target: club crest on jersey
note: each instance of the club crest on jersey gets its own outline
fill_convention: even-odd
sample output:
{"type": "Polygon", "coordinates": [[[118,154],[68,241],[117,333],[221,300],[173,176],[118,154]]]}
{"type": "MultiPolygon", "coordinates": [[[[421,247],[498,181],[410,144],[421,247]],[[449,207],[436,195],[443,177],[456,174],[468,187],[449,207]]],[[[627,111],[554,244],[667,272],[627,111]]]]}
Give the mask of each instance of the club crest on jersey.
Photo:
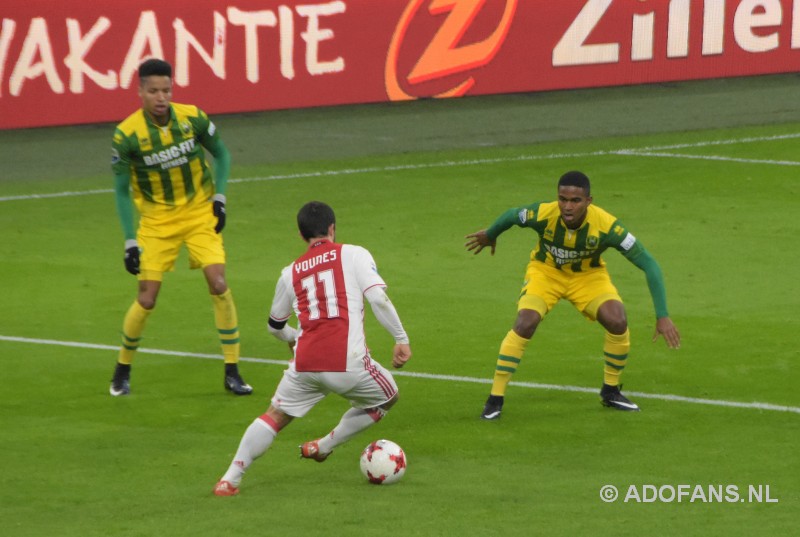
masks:
{"type": "Polygon", "coordinates": [[[112,148],[112,154],[111,163],[114,164],[118,163],[120,160],[120,156],[118,151],[114,148],[112,148]]]}
{"type": "Polygon", "coordinates": [[[599,239],[597,236],[592,235],[588,236],[587,235],[586,246],[589,249],[595,249],[597,248],[599,243],[599,239]]]}
{"type": "Polygon", "coordinates": [[[191,125],[186,121],[180,123],[180,128],[184,135],[187,135],[191,133],[191,125]]]}

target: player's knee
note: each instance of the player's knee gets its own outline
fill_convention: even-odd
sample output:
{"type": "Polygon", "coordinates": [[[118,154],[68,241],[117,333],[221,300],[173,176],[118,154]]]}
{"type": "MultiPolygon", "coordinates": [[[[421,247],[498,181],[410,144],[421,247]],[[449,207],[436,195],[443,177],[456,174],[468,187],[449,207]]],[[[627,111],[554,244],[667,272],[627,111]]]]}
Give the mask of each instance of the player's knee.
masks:
{"type": "Polygon", "coordinates": [[[616,300],[608,300],[599,307],[597,313],[597,319],[604,328],[609,332],[617,335],[624,334],[628,328],[626,313],[623,304],[616,300]]]}
{"type": "Polygon", "coordinates": [[[220,278],[221,279],[215,279],[208,282],[209,290],[212,295],[221,295],[225,293],[228,288],[226,283],[224,279],[220,278]]]}
{"type": "Polygon", "coordinates": [[[155,308],[156,302],[155,297],[145,296],[138,296],[137,300],[140,306],[146,310],[151,310],[155,308]]]}
{"type": "Polygon", "coordinates": [[[204,268],[204,273],[206,278],[209,291],[212,295],[220,295],[226,292],[228,288],[225,276],[224,265],[218,264],[211,265],[204,268]]]}
{"type": "Polygon", "coordinates": [[[287,414],[271,405],[266,412],[258,418],[268,425],[277,434],[293,420],[293,417],[287,414]]]}
{"type": "Polygon", "coordinates": [[[628,330],[627,320],[624,312],[620,313],[616,312],[612,315],[607,312],[603,315],[598,316],[598,320],[603,327],[611,334],[618,335],[624,334],[628,330]]]}
{"type": "Polygon", "coordinates": [[[603,324],[605,329],[612,334],[619,335],[624,334],[628,328],[626,319],[624,318],[610,320],[603,324]]]}
{"type": "Polygon", "coordinates": [[[541,320],[541,316],[536,310],[520,310],[519,312],[513,329],[516,334],[525,339],[530,339],[534,334],[538,325],[541,320]]]}
{"type": "Polygon", "coordinates": [[[146,310],[152,310],[156,305],[156,301],[159,294],[160,286],[160,281],[142,280],[138,284],[137,299],[138,303],[146,310]]]}
{"type": "Polygon", "coordinates": [[[395,393],[395,395],[388,401],[382,405],[381,405],[376,409],[382,410],[384,415],[387,412],[395,405],[399,398],[399,393],[395,393]]]}

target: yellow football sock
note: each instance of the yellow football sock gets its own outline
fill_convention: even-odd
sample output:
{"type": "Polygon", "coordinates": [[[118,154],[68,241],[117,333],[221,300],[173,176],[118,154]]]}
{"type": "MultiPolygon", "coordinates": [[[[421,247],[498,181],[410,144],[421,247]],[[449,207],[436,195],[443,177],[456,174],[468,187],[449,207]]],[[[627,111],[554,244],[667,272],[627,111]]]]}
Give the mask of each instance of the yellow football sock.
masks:
{"type": "Polygon", "coordinates": [[[225,364],[234,364],[238,363],[240,354],[240,336],[238,326],[237,313],[230,288],[220,295],[211,295],[214,308],[216,326],[220,336],[220,340],[225,364]]]}
{"type": "Polygon", "coordinates": [[[623,334],[617,335],[606,332],[604,346],[603,348],[605,361],[604,366],[604,383],[611,386],[618,386],[620,376],[625,367],[626,362],[630,346],[630,333],[627,329],[623,334]]]}
{"type": "Polygon", "coordinates": [[[505,337],[501,344],[493,381],[491,395],[500,396],[504,396],[508,384],[519,363],[520,363],[526,347],[530,340],[521,337],[512,330],[510,330],[505,337]]]}
{"type": "Polygon", "coordinates": [[[131,364],[136,351],[138,350],[141,337],[143,331],[148,317],[152,311],[143,308],[136,299],[128,310],[123,321],[122,341],[122,345],[119,352],[118,363],[129,365],[131,364]]]}

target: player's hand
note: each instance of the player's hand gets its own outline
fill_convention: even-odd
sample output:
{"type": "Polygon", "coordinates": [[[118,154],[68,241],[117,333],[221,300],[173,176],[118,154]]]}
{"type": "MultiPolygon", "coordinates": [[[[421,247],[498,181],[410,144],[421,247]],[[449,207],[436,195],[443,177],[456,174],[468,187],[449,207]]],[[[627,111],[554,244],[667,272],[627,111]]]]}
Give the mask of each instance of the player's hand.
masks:
{"type": "Polygon", "coordinates": [[[410,358],[412,354],[409,344],[398,343],[394,345],[393,353],[392,364],[394,368],[402,368],[405,364],[410,358]]]}
{"type": "Polygon", "coordinates": [[[128,272],[133,275],[138,275],[140,272],[140,251],[138,245],[134,240],[131,245],[128,246],[125,251],[124,260],[125,267],[128,272]]]}
{"type": "Polygon", "coordinates": [[[217,218],[217,223],[214,229],[216,233],[220,233],[224,229],[226,222],[226,215],[225,202],[219,199],[214,199],[213,204],[213,213],[217,218]]]}
{"type": "Polygon", "coordinates": [[[494,255],[496,246],[496,240],[491,240],[486,233],[486,230],[481,230],[466,236],[467,242],[464,244],[468,251],[474,251],[475,256],[476,255],[481,252],[485,247],[490,246],[491,248],[491,255],[494,255]]]}
{"type": "Polygon", "coordinates": [[[659,335],[663,335],[668,347],[675,349],[680,348],[680,344],[681,338],[678,330],[672,321],[669,317],[662,317],[657,320],[655,332],[653,338],[654,343],[658,339],[659,335]]]}

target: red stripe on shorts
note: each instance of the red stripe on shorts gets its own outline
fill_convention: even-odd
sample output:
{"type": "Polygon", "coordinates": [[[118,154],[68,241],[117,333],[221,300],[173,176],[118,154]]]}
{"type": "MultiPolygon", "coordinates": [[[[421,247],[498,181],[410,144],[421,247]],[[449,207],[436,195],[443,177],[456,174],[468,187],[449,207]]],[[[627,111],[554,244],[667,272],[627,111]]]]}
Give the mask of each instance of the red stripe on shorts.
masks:
{"type": "Polygon", "coordinates": [[[387,398],[391,398],[395,395],[396,391],[389,380],[377,368],[370,358],[366,358],[365,363],[366,369],[374,380],[378,383],[387,398]]]}

